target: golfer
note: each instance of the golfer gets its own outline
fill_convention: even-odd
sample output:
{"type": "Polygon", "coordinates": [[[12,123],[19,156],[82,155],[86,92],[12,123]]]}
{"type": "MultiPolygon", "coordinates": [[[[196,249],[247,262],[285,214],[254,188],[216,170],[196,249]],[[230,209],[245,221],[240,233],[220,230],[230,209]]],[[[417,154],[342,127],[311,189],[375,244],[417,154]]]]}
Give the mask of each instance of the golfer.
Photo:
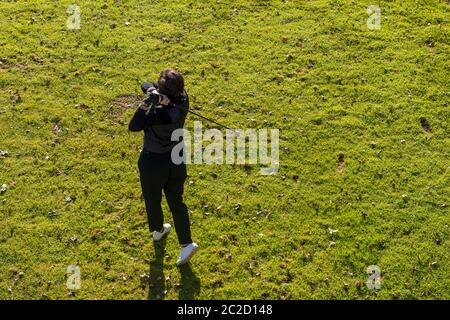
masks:
{"type": "Polygon", "coordinates": [[[188,211],[187,207],[183,201],[184,182],[187,176],[185,163],[174,164],[171,157],[172,148],[181,141],[172,141],[171,137],[174,130],[183,128],[185,120],[189,107],[189,99],[184,87],[184,79],[177,70],[167,69],[162,71],[156,84],[148,82],[142,85],[142,90],[151,97],[156,97],[156,99],[145,99],[137,109],[129,124],[129,130],[135,132],[144,130],[144,144],[138,163],[141,184],[150,230],[153,235],[153,240],[158,241],[168,234],[171,228],[171,224],[165,224],[161,204],[163,190],[174,221],[175,228],[181,248],[181,252],[176,264],[180,266],[188,262],[198,248],[197,244],[192,241],[188,211]]]}

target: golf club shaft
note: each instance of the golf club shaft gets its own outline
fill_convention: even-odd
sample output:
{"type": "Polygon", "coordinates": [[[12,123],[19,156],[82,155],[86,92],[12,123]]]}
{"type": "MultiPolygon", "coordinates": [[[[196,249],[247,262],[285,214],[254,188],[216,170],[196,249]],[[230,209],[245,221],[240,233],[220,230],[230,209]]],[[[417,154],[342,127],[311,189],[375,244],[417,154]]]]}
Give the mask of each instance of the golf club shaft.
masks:
{"type": "Polygon", "coordinates": [[[203,116],[195,112],[188,109],[186,109],[180,106],[175,105],[175,107],[179,108],[180,109],[191,113],[197,116],[215,124],[226,129],[230,129],[230,128],[213,120],[203,116]]]}

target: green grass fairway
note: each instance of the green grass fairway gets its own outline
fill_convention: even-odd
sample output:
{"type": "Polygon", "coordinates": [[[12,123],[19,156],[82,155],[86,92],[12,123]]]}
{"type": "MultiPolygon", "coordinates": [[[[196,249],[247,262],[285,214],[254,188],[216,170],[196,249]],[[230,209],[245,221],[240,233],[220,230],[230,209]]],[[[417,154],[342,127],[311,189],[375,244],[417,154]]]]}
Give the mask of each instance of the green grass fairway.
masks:
{"type": "MultiPolygon", "coordinates": [[[[329,0],[148,1],[128,0],[21,1],[3,0],[0,5],[0,151],[0,175],[0,185],[7,185],[0,195],[0,299],[450,299],[450,286],[450,3],[446,0],[371,1],[329,0]],[[178,269],[175,265],[179,250],[175,232],[155,248],[150,236],[139,183],[137,162],[144,135],[127,131],[128,122],[142,96],[139,85],[143,80],[155,80],[163,68],[177,68],[185,77],[192,108],[233,128],[280,128],[280,169],[277,175],[260,176],[260,165],[189,165],[184,197],[190,209],[193,235],[200,248],[190,266],[178,269]],[[66,287],[68,265],[78,265],[81,271],[81,290],[71,290],[66,287]],[[81,8],[81,30],[67,29],[68,7],[74,3],[81,8]],[[381,29],[369,31],[367,7],[373,4],[381,8],[381,29]],[[381,290],[369,289],[366,285],[370,264],[381,269],[381,290]]],[[[197,118],[189,114],[185,127],[192,129],[197,118]]],[[[167,222],[174,224],[164,199],[167,222]]]]}

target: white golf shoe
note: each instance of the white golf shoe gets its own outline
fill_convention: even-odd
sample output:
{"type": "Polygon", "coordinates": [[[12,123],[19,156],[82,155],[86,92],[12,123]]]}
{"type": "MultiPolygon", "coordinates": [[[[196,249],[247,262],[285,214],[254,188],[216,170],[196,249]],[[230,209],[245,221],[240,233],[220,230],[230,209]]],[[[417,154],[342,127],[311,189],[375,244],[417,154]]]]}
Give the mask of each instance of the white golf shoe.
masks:
{"type": "Polygon", "coordinates": [[[154,241],[158,241],[162,239],[166,234],[168,234],[171,228],[171,225],[167,223],[163,225],[163,232],[153,231],[153,239],[154,241]]]}
{"type": "Polygon", "coordinates": [[[179,257],[176,263],[177,266],[180,266],[185,264],[189,262],[189,261],[197,250],[198,246],[196,243],[192,242],[186,246],[181,248],[181,252],[179,257]]]}

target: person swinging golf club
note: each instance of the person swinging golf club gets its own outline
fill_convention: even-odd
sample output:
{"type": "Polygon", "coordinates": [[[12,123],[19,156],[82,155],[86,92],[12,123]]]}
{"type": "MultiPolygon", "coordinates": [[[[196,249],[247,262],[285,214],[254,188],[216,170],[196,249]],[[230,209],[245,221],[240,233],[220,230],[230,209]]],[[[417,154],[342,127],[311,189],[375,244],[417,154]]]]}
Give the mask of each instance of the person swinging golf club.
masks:
{"type": "Polygon", "coordinates": [[[199,246],[192,241],[191,234],[189,216],[187,207],[183,201],[184,184],[187,174],[185,163],[174,164],[171,157],[172,148],[181,141],[172,141],[171,137],[174,130],[183,128],[186,117],[189,110],[189,98],[184,88],[184,79],[178,71],[171,69],[165,69],[160,75],[157,83],[146,82],[140,87],[147,96],[136,110],[129,124],[129,130],[135,132],[144,130],[144,142],[142,151],[139,158],[138,164],[141,186],[148,218],[149,226],[154,241],[159,241],[168,234],[171,228],[170,224],[164,223],[164,219],[161,204],[163,190],[174,220],[175,228],[181,248],[181,252],[176,264],[180,266],[188,262],[196,251],[199,246]]]}

